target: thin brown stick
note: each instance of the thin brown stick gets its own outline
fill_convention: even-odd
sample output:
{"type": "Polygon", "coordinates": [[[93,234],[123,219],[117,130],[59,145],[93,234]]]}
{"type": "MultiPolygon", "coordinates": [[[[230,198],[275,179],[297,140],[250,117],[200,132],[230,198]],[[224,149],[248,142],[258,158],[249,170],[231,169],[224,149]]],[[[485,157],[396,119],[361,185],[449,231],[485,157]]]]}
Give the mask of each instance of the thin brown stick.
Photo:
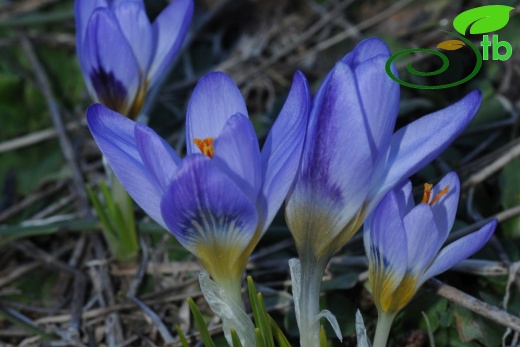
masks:
{"type": "Polygon", "coordinates": [[[520,318],[510,314],[506,311],[502,310],[495,306],[488,304],[465,293],[436,279],[431,279],[426,282],[427,287],[433,289],[437,294],[482,316],[492,320],[515,331],[520,332],[520,318]]]}

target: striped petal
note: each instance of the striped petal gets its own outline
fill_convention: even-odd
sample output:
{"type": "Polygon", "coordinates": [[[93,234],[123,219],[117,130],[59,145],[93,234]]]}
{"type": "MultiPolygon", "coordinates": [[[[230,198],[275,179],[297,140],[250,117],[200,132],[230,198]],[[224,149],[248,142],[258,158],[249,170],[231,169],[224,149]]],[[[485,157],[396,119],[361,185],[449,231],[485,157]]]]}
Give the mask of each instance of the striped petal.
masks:
{"type": "Polygon", "coordinates": [[[313,245],[327,253],[335,251],[338,244],[331,245],[326,242],[332,242],[358,212],[366,196],[372,165],[370,149],[361,109],[352,73],[348,66],[340,62],[336,66],[318,93],[311,113],[302,161],[302,171],[297,178],[295,185],[287,200],[286,211],[288,223],[297,243],[313,245]]]}
{"type": "Polygon", "coordinates": [[[205,262],[229,260],[235,259],[249,245],[257,226],[257,215],[255,206],[231,178],[222,173],[208,157],[198,154],[188,156],[184,159],[175,179],[168,189],[163,198],[161,205],[162,215],[169,229],[185,247],[205,262]],[[211,251],[211,245],[215,247],[211,251]]]}
{"type": "Polygon", "coordinates": [[[401,281],[405,275],[408,268],[409,251],[408,242],[408,236],[402,219],[399,214],[399,198],[395,192],[391,191],[385,197],[378,206],[374,212],[370,228],[370,262],[379,269],[378,271],[385,272],[385,276],[390,276],[392,280],[386,289],[393,291],[401,281]]]}
{"type": "Polygon", "coordinates": [[[95,98],[109,108],[121,113],[126,114],[137,92],[140,82],[139,67],[132,50],[120,29],[115,17],[108,9],[101,8],[94,11],[88,24],[86,32],[83,54],[85,79],[89,81],[88,85],[92,88],[95,98]]]}

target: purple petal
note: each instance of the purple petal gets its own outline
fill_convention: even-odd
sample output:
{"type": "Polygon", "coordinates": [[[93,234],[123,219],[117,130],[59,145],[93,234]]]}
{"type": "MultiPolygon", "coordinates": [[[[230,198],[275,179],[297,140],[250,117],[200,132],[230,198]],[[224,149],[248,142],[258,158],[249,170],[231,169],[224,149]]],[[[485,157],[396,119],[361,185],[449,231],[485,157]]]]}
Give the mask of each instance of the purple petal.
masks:
{"type": "Polygon", "coordinates": [[[148,77],[151,85],[162,75],[180,48],[188,30],[192,18],[194,6],[192,0],[173,0],[160,14],[153,23],[153,29],[155,40],[155,55],[151,64],[148,77]]]}
{"type": "Polygon", "coordinates": [[[431,199],[434,199],[443,188],[449,187],[448,193],[444,195],[437,201],[431,207],[439,233],[439,242],[437,252],[445,241],[448,235],[453,226],[455,219],[459,200],[460,188],[460,183],[457,175],[453,172],[446,174],[441,181],[434,186],[431,192],[431,199]]]}
{"type": "Polygon", "coordinates": [[[484,246],[492,235],[497,225],[497,220],[493,220],[485,225],[479,230],[460,239],[446,246],[436,257],[431,265],[421,278],[420,285],[428,279],[441,273],[458,264],[458,263],[474,254],[484,246]]]}
{"type": "Polygon", "coordinates": [[[408,241],[408,236],[405,230],[405,226],[399,215],[399,202],[395,192],[391,191],[385,197],[378,206],[374,212],[370,228],[370,261],[374,266],[385,267],[384,271],[390,274],[396,286],[398,285],[408,270],[408,262],[409,256],[407,247],[408,241]]]}
{"type": "Polygon", "coordinates": [[[321,87],[324,91],[321,97],[317,99],[311,113],[304,153],[304,164],[302,182],[296,183],[307,185],[313,190],[317,190],[321,196],[329,200],[334,211],[338,211],[338,227],[342,228],[357,212],[366,195],[372,167],[371,155],[363,117],[351,70],[344,64],[338,63],[333,71],[327,84],[321,87]]]}
{"type": "Polygon", "coordinates": [[[181,159],[178,154],[174,151],[168,143],[147,126],[138,123],[135,127],[134,134],[137,149],[140,155],[142,161],[154,181],[154,185],[158,187],[165,192],[175,176],[179,165],[181,164],[181,159]]]}
{"type": "Polygon", "coordinates": [[[390,51],[388,47],[385,42],[377,38],[369,38],[359,43],[352,52],[349,53],[341,60],[346,64],[350,66],[354,69],[356,68],[358,64],[378,56],[380,55],[384,56],[388,59],[390,56],[390,51]]]}
{"type": "Polygon", "coordinates": [[[140,71],[144,74],[148,70],[153,54],[153,50],[154,46],[152,28],[151,24],[146,14],[143,1],[122,1],[113,8],[113,11],[117,19],[120,28],[127,41],[130,45],[140,67],[140,71]]]}
{"type": "Polygon", "coordinates": [[[253,127],[248,117],[240,114],[236,114],[230,118],[219,136],[213,143],[215,151],[213,158],[214,164],[224,173],[233,180],[242,191],[249,197],[251,202],[256,203],[257,198],[261,185],[261,167],[259,146],[257,137],[253,127]]]}
{"type": "Polygon", "coordinates": [[[335,251],[342,245],[333,243],[336,237],[348,238],[348,233],[341,234],[348,222],[352,220],[359,211],[365,198],[372,169],[371,155],[360,105],[356,91],[352,73],[348,66],[339,62],[326,79],[325,83],[319,90],[311,112],[302,158],[301,169],[288,196],[286,206],[286,218],[298,247],[316,247],[319,257],[335,251]]]}
{"type": "Polygon", "coordinates": [[[94,10],[99,7],[108,7],[107,0],[75,0],[74,7],[75,20],[76,28],[76,44],[77,54],[81,65],[82,63],[82,50],[86,33],[87,24],[94,10]]]}
{"type": "Polygon", "coordinates": [[[134,98],[140,83],[139,67],[131,48],[120,30],[115,17],[109,10],[102,8],[94,11],[89,22],[87,29],[84,48],[84,59],[85,75],[90,81],[98,100],[106,106],[121,113],[126,113],[134,98]]]}
{"type": "Polygon", "coordinates": [[[204,244],[224,245],[231,247],[245,248],[249,245],[257,227],[257,215],[255,206],[236,184],[216,167],[210,158],[202,155],[194,154],[185,158],[176,178],[167,191],[161,203],[162,215],[169,229],[185,247],[197,256],[197,245],[204,244]]]}
{"type": "Polygon", "coordinates": [[[240,92],[232,80],[225,74],[221,72],[212,72],[201,78],[195,87],[188,106],[186,124],[187,149],[189,154],[194,153],[199,153],[199,148],[193,143],[193,139],[218,138],[229,118],[238,113],[246,116],[248,115],[245,103],[240,92]]]}
{"type": "Polygon", "coordinates": [[[415,206],[412,193],[412,183],[408,180],[406,180],[396,186],[393,190],[395,193],[396,197],[399,207],[399,212],[400,218],[404,218],[415,206]]]}
{"type": "Polygon", "coordinates": [[[383,195],[396,184],[417,171],[429,163],[445,149],[464,129],[471,121],[479,108],[481,100],[481,94],[478,90],[470,93],[460,101],[439,111],[423,117],[402,128],[393,135],[390,146],[385,156],[380,159],[374,174],[368,198],[371,209],[383,195]]]}
{"type": "Polygon", "coordinates": [[[407,236],[408,264],[408,269],[416,276],[420,276],[437,253],[437,246],[439,238],[439,232],[437,229],[432,211],[430,206],[426,204],[419,204],[404,217],[403,221],[407,236]]]}
{"type": "Polygon", "coordinates": [[[298,71],[294,76],[293,84],[288,97],[264,144],[261,154],[262,161],[263,195],[267,203],[267,210],[262,218],[264,224],[263,231],[265,231],[278,211],[290,188],[297,172],[305,138],[307,122],[311,106],[310,91],[305,75],[298,71]]]}
{"type": "MultiPolygon", "coordinates": [[[[160,209],[160,203],[164,190],[157,177],[157,169],[150,170],[143,161],[139,152],[135,134],[136,123],[125,117],[99,104],[95,104],[87,110],[87,122],[96,142],[118,178],[128,192],[140,207],[158,223],[166,228],[160,209]]],[[[165,148],[161,140],[153,139],[147,151],[154,152],[153,146],[158,152],[165,153],[165,148]]],[[[163,166],[171,168],[175,167],[175,157],[162,156],[163,166]]],[[[148,164],[151,159],[147,159],[148,164]]]]}
{"type": "Polygon", "coordinates": [[[364,113],[366,129],[368,129],[369,141],[373,155],[374,163],[377,158],[381,150],[387,148],[392,136],[399,107],[399,84],[392,80],[386,73],[385,66],[388,56],[384,55],[379,55],[376,57],[359,63],[355,70],[355,76],[357,84],[359,96],[361,99],[364,113]]]}

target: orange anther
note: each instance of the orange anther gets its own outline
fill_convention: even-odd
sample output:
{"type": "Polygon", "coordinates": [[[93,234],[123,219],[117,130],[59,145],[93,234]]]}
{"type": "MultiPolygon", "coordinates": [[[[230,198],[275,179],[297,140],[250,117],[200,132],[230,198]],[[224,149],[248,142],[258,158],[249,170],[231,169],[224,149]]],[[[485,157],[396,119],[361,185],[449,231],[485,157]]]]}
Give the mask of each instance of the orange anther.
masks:
{"type": "Polygon", "coordinates": [[[430,198],[431,190],[433,186],[432,184],[425,183],[424,186],[424,190],[423,197],[421,203],[428,203],[430,198]]]}
{"type": "Polygon", "coordinates": [[[207,137],[209,138],[200,139],[194,138],[193,141],[204,155],[209,156],[207,157],[212,158],[214,153],[214,148],[212,144],[213,142],[213,138],[211,137],[207,137]]]}
{"type": "Polygon", "coordinates": [[[439,192],[432,200],[429,204],[431,207],[436,202],[443,196],[448,193],[449,189],[449,186],[447,186],[439,192]]]}

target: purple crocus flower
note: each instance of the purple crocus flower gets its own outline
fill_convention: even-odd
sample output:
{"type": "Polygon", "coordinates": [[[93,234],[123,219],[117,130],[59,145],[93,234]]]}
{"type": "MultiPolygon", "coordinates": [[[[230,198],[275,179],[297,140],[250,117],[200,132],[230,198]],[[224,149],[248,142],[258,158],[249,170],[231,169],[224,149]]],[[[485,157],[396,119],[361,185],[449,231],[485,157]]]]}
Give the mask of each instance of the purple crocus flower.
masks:
{"type": "Polygon", "coordinates": [[[77,51],[80,64],[88,90],[94,100],[133,119],[136,118],[142,106],[147,89],[154,84],[164,72],[179,49],[186,35],[193,13],[193,0],[173,0],[151,24],[147,16],[143,0],[75,0],[76,38],[77,51]]]}
{"type": "Polygon", "coordinates": [[[340,60],[326,78],[315,96],[309,122],[300,172],[287,200],[287,219],[300,253],[311,252],[315,258],[328,257],[344,245],[359,228],[365,218],[385,194],[394,186],[416,172],[434,159],[457,137],[473,118],[481,103],[481,92],[473,91],[456,103],[446,108],[423,117],[394,132],[399,102],[399,84],[390,79],[385,70],[385,64],[390,55],[388,47],[381,40],[373,38],[363,41],[350,53],[340,60]]]}
{"type": "Polygon", "coordinates": [[[384,346],[392,320],[399,311],[407,305],[422,284],[430,278],[447,270],[472,255],[484,246],[496,228],[497,220],[490,221],[477,231],[458,240],[441,249],[446,240],[454,222],[459,198],[460,184],[456,173],[449,173],[434,187],[426,183],[422,202],[416,206],[413,200],[411,183],[407,181],[399,185],[384,197],[364,226],[364,240],[369,262],[369,279],[375,303],[379,313],[379,322],[374,346],[384,346]]]}
{"type": "Polygon", "coordinates": [[[87,120],[91,131],[98,145],[124,187],[149,216],[172,233],[182,245],[195,254],[216,283],[240,304],[240,285],[244,269],[251,252],[273,219],[292,184],[299,164],[310,107],[310,93],[305,77],[300,73],[296,73],[287,101],[269,134],[261,151],[241,93],[231,79],[223,73],[211,73],[200,79],[189,102],[186,124],[187,156],[183,159],[161,138],[152,129],[124,117],[99,104],[91,106],[87,112],[87,120]]]}
{"type": "Polygon", "coordinates": [[[300,281],[301,289],[299,316],[302,347],[319,345],[318,299],[321,278],[330,257],[350,239],[383,196],[394,186],[413,174],[433,160],[457,137],[473,118],[481,103],[481,93],[476,90],[451,106],[423,117],[394,132],[399,103],[399,85],[386,74],[385,65],[390,55],[389,49],[383,41],[373,38],[362,42],[350,53],[340,60],[326,77],[314,98],[307,131],[300,169],[286,202],[286,217],[289,228],[294,238],[301,263],[301,277],[292,281],[300,281]]]}

